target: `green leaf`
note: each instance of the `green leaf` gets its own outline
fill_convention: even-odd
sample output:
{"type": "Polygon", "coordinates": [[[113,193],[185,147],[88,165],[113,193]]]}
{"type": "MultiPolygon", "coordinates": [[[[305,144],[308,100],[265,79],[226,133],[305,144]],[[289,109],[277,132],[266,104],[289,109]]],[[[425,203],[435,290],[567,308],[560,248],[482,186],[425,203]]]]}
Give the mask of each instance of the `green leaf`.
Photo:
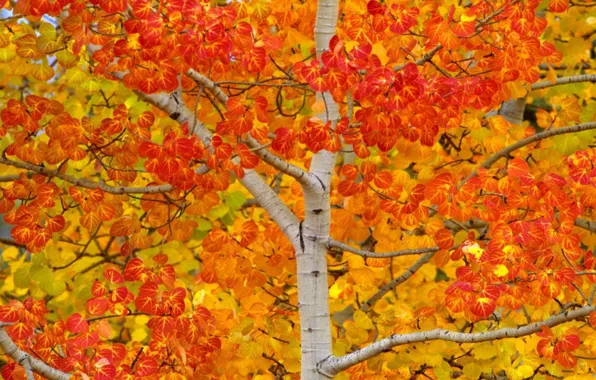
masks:
{"type": "Polygon", "coordinates": [[[49,268],[45,266],[36,276],[36,278],[39,282],[40,288],[46,293],[51,296],[57,296],[63,293],[66,289],[66,283],[62,280],[56,279],[55,273],[49,268]]]}
{"type": "Polygon", "coordinates": [[[201,231],[197,229],[195,229],[193,233],[192,239],[195,240],[202,240],[207,236],[208,232],[209,231],[201,231]]]}
{"type": "Polygon", "coordinates": [[[237,210],[244,205],[246,199],[245,195],[241,192],[237,191],[238,192],[233,192],[225,195],[224,198],[224,203],[229,207],[231,211],[235,211],[237,210]]]}
{"type": "Polygon", "coordinates": [[[235,213],[231,212],[228,213],[219,219],[224,223],[224,224],[229,226],[233,225],[235,218],[236,218],[235,213]]]}
{"type": "Polygon", "coordinates": [[[44,269],[44,268],[49,269],[46,264],[45,252],[44,254],[44,252],[33,255],[32,256],[30,271],[30,275],[33,277],[37,277],[40,271],[44,269]]]}
{"type": "Polygon", "coordinates": [[[580,120],[582,123],[586,123],[594,120],[594,115],[596,115],[596,102],[592,102],[587,105],[583,107],[582,108],[582,112],[580,116],[580,120]]]}
{"type": "Polygon", "coordinates": [[[212,229],[212,225],[211,222],[206,219],[202,218],[200,218],[197,220],[198,224],[197,230],[202,231],[209,231],[212,229]]]}
{"type": "Polygon", "coordinates": [[[553,137],[554,144],[555,150],[564,155],[569,155],[575,152],[580,149],[580,140],[576,135],[572,134],[566,134],[553,137]]]}
{"type": "Polygon", "coordinates": [[[213,218],[219,219],[225,215],[230,211],[230,207],[225,204],[219,204],[211,209],[209,212],[209,216],[213,218]]]}
{"type": "Polygon", "coordinates": [[[31,277],[30,272],[30,266],[28,265],[17,269],[14,273],[14,283],[16,287],[21,288],[29,288],[30,284],[31,277]]]}

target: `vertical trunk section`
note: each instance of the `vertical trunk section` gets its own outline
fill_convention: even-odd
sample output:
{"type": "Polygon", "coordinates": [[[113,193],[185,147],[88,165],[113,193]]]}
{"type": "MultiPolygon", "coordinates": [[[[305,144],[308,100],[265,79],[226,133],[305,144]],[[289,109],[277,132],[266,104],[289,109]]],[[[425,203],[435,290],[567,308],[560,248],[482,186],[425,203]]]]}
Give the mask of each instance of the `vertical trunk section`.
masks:
{"type": "MultiPolygon", "coordinates": [[[[303,188],[305,203],[305,218],[299,229],[299,241],[296,250],[299,306],[301,329],[301,379],[306,380],[317,380],[331,378],[318,371],[317,364],[332,354],[331,325],[329,309],[326,251],[325,243],[329,236],[331,218],[329,194],[332,176],[337,157],[336,153],[321,151],[313,156],[309,173],[315,177],[316,187],[303,188]]],[[[338,0],[319,0],[315,28],[315,37],[317,57],[329,46],[330,39],[335,35],[338,16],[338,0]]],[[[324,121],[331,120],[334,124],[339,116],[338,107],[329,93],[317,94],[324,99],[327,110],[319,117],[324,121]]]]}

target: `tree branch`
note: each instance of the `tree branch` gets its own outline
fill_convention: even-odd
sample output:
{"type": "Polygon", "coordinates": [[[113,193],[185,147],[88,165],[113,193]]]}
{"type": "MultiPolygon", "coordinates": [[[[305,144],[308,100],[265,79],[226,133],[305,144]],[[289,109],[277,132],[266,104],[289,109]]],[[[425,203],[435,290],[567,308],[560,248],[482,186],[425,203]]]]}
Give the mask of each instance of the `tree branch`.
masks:
{"type": "Polygon", "coordinates": [[[546,88],[556,86],[572,83],[589,82],[596,83],[596,74],[586,74],[582,75],[571,76],[558,78],[557,77],[556,82],[545,81],[532,84],[532,90],[537,90],[546,88]]]}
{"type": "Polygon", "coordinates": [[[485,168],[487,169],[500,159],[507,156],[512,152],[532,143],[551,137],[563,134],[572,133],[588,130],[596,129],[596,122],[591,122],[554,129],[552,129],[542,132],[521,140],[495,153],[463,180],[462,180],[458,186],[459,189],[464,183],[478,174],[477,172],[478,168],[485,168]]]}
{"type": "Polygon", "coordinates": [[[228,101],[228,97],[215,82],[210,79],[202,74],[199,73],[192,69],[189,69],[185,74],[192,79],[201,86],[206,89],[221,103],[225,105],[228,101]]]}
{"type": "Polygon", "coordinates": [[[0,324],[0,347],[4,353],[13,359],[17,363],[25,368],[28,379],[31,379],[30,372],[32,371],[49,380],[66,380],[72,377],[71,375],[63,372],[50,366],[39,359],[33,357],[26,352],[20,349],[12,340],[3,327],[7,324],[0,324]]]}
{"type": "Polygon", "coordinates": [[[357,249],[350,246],[344,243],[331,239],[329,239],[327,243],[327,248],[338,248],[351,253],[356,254],[365,258],[387,258],[428,253],[433,253],[438,251],[440,249],[437,247],[420,248],[386,252],[375,252],[357,249]]]}
{"type": "MultiPolygon", "coordinates": [[[[248,135],[245,142],[253,151],[253,152],[266,163],[276,169],[294,178],[300,183],[305,186],[312,186],[315,184],[308,174],[304,170],[289,163],[272,153],[264,147],[259,145],[259,143],[249,135],[248,135]]],[[[190,68],[186,74],[192,79],[207,90],[219,101],[223,104],[226,105],[229,98],[214,81],[190,68]]]]}
{"type": "MultiPolygon", "coordinates": [[[[298,220],[294,213],[285,205],[274,191],[267,184],[256,171],[249,169],[244,169],[245,176],[239,180],[244,187],[252,194],[255,199],[268,213],[271,218],[280,228],[291,242],[295,244],[298,234],[298,220]]],[[[194,132],[208,149],[212,149],[211,142],[212,134],[187,106],[182,101],[177,99],[174,94],[161,93],[157,94],[146,94],[138,90],[134,92],[143,100],[153,105],[169,115],[180,124],[189,123],[193,119],[195,123],[194,132]]]]}
{"type": "Polygon", "coordinates": [[[77,178],[73,176],[62,173],[58,171],[41,166],[39,166],[24,162],[14,161],[4,157],[0,157],[0,163],[18,168],[27,170],[44,175],[48,177],[56,177],[80,187],[91,189],[99,188],[105,192],[115,194],[133,193],[146,194],[161,193],[171,191],[174,187],[168,184],[166,185],[139,187],[121,187],[109,186],[105,184],[96,182],[85,178],[77,178]]]}
{"type": "Polygon", "coordinates": [[[596,230],[596,221],[590,221],[583,219],[577,218],[575,221],[575,226],[589,231],[595,234],[596,230]]]}
{"type": "Polygon", "coordinates": [[[427,62],[430,62],[435,54],[443,48],[442,44],[438,44],[432,49],[428,52],[422,57],[412,62],[397,65],[393,67],[393,70],[397,72],[398,71],[402,70],[407,64],[412,63],[419,66],[423,65],[427,62]]]}
{"type": "Polygon", "coordinates": [[[248,135],[245,142],[250,149],[260,158],[266,163],[277,170],[294,178],[302,185],[306,187],[313,187],[317,185],[316,180],[309,173],[277,156],[264,147],[259,145],[259,143],[248,135]]]}
{"type": "Polygon", "coordinates": [[[396,334],[351,353],[341,357],[331,356],[318,364],[318,368],[320,372],[330,377],[354,365],[366,360],[392,348],[400,345],[437,340],[450,341],[460,343],[474,343],[526,336],[539,332],[543,326],[553,327],[563,323],[583,318],[587,316],[592,312],[596,311],[596,305],[588,305],[575,310],[557,314],[543,321],[512,328],[503,328],[491,331],[476,333],[468,333],[458,332],[442,329],[435,329],[424,332],[418,332],[403,334],[396,334]]]}
{"type": "Polygon", "coordinates": [[[417,270],[429,261],[434,256],[435,252],[430,252],[425,254],[421,257],[415,262],[399,276],[394,279],[390,282],[385,285],[376,293],[361,306],[360,309],[365,312],[369,310],[375,302],[382,298],[385,294],[401,284],[407,280],[413,275],[415,274],[417,270]]]}

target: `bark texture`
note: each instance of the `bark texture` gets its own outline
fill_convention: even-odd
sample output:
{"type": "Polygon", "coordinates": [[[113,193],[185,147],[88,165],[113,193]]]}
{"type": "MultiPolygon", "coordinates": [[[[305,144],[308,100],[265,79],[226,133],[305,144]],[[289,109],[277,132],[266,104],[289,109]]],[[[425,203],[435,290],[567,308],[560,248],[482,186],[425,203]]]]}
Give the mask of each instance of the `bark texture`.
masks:
{"type": "MultiPolygon", "coordinates": [[[[314,179],[314,186],[303,186],[305,205],[305,220],[300,224],[298,245],[295,246],[297,263],[299,307],[301,328],[301,379],[312,380],[328,378],[329,376],[319,371],[317,365],[332,354],[332,345],[328,296],[327,263],[326,258],[327,248],[326,243],[329,237],[331,218],[330,202],[329,198],[331,179],[337,158],[337,154],[322,150],[313,156],[309,173],[314,179]]],[[[328,48],[330,39],[335,35],[338,16],[338,0],[319,0],[315,28],[315,37],[317,58],[328,48]]],[[[322,98],[326,106],[325,112],[319,116],[324,122],[331,121],[333,126],[339,117],[338,106],[329,93],[316,94],[322,98]]]]}
{"type": "Polygon", "coordinates": [[[1,325],[0,326],[0,350],[13,359],[17,364],[21,365],[25,368],[27,379],[33,379],[33,372],[38,374],[49,380],[66,380],[71,378],[71,375],[63,372],[50,366],[42,361],[29,355],[29,354],[22,350],[14,343],[1,325]]]}

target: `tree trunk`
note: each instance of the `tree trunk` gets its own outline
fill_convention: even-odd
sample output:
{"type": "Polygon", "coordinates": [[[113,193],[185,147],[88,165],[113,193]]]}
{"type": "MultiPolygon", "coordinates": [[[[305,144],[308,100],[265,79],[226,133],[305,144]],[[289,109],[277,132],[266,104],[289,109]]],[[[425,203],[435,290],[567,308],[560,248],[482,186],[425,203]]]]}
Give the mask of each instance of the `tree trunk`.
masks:
{"type": "MultiPolygon", "coordinates": [[[[315,186],[303,187],[305,203],[305,218],[299,229],[299,241],[296,250],[299,306],[301,329],[301,379],[312,380],[331,378],[318,371],[317,365],[332,354],[331,324],[329,312],[326,245],[329,235],[331,220],[330,200],[329,196],[332,176],[337,157],[336,153],[321,151],[313,156],[309,173],[315,177],[315,186]]],[[[324,50],[328,48],[330,39],[335,35],[338,16],[338,0],[319,0],[315,28],[315,39],[318,59],[324,50]]],[[[325,101],[326,111],[318,117],[325,121],[330,120],[334,125],[339,117],[338,107],[329,93],[316,94],[325,101]]]]}

